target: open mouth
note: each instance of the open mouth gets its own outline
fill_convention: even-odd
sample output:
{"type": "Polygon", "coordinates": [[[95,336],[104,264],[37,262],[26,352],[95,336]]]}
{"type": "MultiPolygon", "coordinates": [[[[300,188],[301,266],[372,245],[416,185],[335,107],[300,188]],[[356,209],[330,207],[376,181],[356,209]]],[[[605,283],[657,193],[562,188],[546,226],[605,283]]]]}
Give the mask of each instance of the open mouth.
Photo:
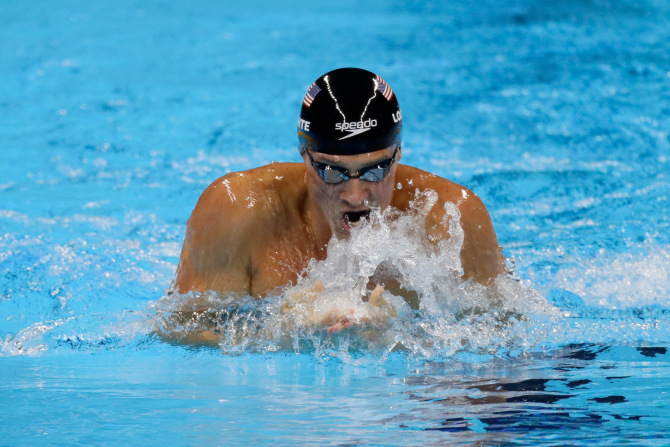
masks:
{"type": "Polygon", "coordinates": [[[357,211],[345,212],[343,215],[343,219],[345,224],[345,228],[349,229],[350,228],[359,226],[364,220],[369,222],[370,214],[370,210],[363,211],[357,211]]]}

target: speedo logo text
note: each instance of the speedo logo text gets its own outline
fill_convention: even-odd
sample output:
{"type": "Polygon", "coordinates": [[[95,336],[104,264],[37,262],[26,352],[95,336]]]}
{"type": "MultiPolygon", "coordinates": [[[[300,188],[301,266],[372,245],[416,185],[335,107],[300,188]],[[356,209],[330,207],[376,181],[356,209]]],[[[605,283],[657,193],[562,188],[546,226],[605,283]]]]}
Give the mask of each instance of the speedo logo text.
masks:
{"type": "Polygon", "coordinates": [[[341,140],[360,134],[369,130],[372,128],[377,126],[377,120],[371,118],[364,121],[336,123],[335,128],[337,131],[350,132],[346,135],[339,139],[341,140]]]}

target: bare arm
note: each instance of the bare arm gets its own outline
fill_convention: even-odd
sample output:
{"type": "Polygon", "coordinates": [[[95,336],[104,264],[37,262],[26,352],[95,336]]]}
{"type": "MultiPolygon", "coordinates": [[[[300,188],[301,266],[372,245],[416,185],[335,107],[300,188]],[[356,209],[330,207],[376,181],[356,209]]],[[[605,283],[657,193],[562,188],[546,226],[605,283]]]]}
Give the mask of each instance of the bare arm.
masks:
{"type": "Polygon", "coordinates": [[[474,279],[483,285],[490,285],[492,281],[504,271],[504,260],[489,213],[480,199],[470,190],[453,182],[417,168],[399,164],[396,177],[402,187],[396,190],[394,206],[402,211],[409,208],[417,193],[428,190],[435,191],[439,197],[426,218],[426,234],[433,243],[451,238],[448,219],[445,223],[445,203],[449,202],[454,204],[461,214],[460,225],[465,235],[460,256],[465,279],[474,279]]]}
{"type": "Polygon", "coordinates": [[[212,290],[223,293],[233,293],[242,296],[249,295],[251,287],[250,266],[251,262],[250,245],[253,241],[250,236],[251,232],[245,222],[250,216],[250,211],[238,202],[230,177],[226,176],[216,181],[203,192],[187,224],[186,235],[175,280],[174,287],[180,294],[195,291],[201,292],[212,290]]]}
{"type": "Polygon", "coordinates": [[[461,225],[464,231],[464,241],[461,253],[461,261],[463,266],[465,279],[472,278],[484,285],[490,285],[494,279],[504,272],[504,258],[502,254],[502,249],[498,244],[497,237],[489,213],[479,197],[471,193],[469,197],[462,203],[458,205],[461,212],[461,225]]]}
{"type": "MultiPolygon", "coordinates": [[[[213,291],[242,298],[251,294],[251,275],[250,234],[248,222],[251,216],[248,209],[239,203],[238,196],[242,196],[235,184],[235,178],[227,175],[217,180],[203,192],[187,224],[186,233],[179,264],[171,290],[181,293],[213,291]]],[[[206,315],[211,305],[205,295],[197,294],[191,297],[183,304],[183,308],[168,315],[165,328],[158,330],[158,333],[165,341],[199,345],[217,346],[222,336],[215,328],[207,323],[206,315]],[[190,325],[195,325],[187,330],[183,328],[190,325]]]]}
{"type": "MultiPolygon", "coordinates": [[[[460,189],[457,199],[452,198],[453,202],[458,208],[461,214],[460,224],[464,233],[464,238],[460,256],[465,279],[473,279],[484,285],[490,285],[494,279],[504,271],[504,258],[502,254],[502,249],[498,244],[496,234],[489,214],[481,200],[476,195],[466,188],[453,184],[460,189]]],[[[446,239],[450,237],[448,224],[443,224],[445,215],[444,202],[442,195],[428,217],[427,226],[428,237],[434,240],[446,239]]]]}

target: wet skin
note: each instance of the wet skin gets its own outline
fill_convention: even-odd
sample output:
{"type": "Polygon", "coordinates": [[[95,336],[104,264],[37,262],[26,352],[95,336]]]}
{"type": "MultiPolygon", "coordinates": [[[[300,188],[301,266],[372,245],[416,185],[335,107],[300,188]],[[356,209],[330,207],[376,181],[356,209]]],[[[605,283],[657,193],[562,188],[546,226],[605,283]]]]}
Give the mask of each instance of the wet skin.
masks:
{"type": "MultiPolygon", "coordinates": [[[[438,199],[426,217],[425,227],[427,244],[449,238],[448,223],[444,222],[444,203],[451,202],[459,208],[464,236],[461,258],[465,279],[473,279],[486,285],[503,272],[504,261],[489,214],[480,199],[467,188],[419,169],[394,163],[388,175],[380,182],[351,179],[335,185],[325,183],[318,175],[307,155],[303,155],[304,163],[276,163],[246,171],[231,173],[213,182],[202,194],[188,222],[185,239],[173,288],[180,293],[211,290],[241,296],[250,295],[261,298],[295,283],[311,259],[325,259],[328,243],[332,237],[343,238],[374,208],[392,207],[402,212],[408,210],[417,193],[430,189],[437,193],[438,199]]],[[[362,169],[390,158],[394,152],[391,148],[355,156],[340,156],[312,153],[313,161],[335,165],[347,169],[353,176],[362,169]]],[[[402,155],[399,150],[396,160],[402,155]]]]}

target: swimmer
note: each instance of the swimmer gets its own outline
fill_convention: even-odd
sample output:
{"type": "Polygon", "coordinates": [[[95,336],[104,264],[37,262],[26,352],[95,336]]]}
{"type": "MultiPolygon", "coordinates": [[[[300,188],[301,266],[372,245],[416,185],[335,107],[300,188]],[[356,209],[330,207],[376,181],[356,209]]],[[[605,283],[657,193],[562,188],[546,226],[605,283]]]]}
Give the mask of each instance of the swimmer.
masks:
{"type": "MultiPolygon", "coordinates": [[[[172,289],[178,293],[214,291],[230,296],[263,298],[295,284],[311,260],[326,259],[329,240],[348,238],[353,229],[370,219],[370,212],[392,208],[402,213],[410,211],[411,203],[422,192],[429,190],[437,192],[437,201],[429,212],[421,229],[427,242],[434,245],[450,237],[448,220],[445,216],[445,202],[453,203],[460,212],[464,239],[460,255],[464,278],[489,286],[504,269],[504,259],[489,215],[481,200],[469,189],[423,170],[398,163],[402,157],[401,137],[402,115],[396,95],[386,81],[369,71],[353,68],[341,68],[323,75],[310,86],[304,97],[298,123],[298,141],[303,163],[275,163],[246,171],[230,173],[216,180],[203,192],[188,222],[179,264],[172,289]]],[[[371,305],[382,306],[384,289],[413,301],[417,295],[403,289],[396,278],[372,278],[374,289],[368,299],[371,305]]],[[[344,330],[351,325],[344,311],[336,322],[331,315],[322,321],[330,333],[344,330]]],[[[317,280],[317,286],[309,293],[314,296],[323,290],[323,284],[317,280]]]]}

